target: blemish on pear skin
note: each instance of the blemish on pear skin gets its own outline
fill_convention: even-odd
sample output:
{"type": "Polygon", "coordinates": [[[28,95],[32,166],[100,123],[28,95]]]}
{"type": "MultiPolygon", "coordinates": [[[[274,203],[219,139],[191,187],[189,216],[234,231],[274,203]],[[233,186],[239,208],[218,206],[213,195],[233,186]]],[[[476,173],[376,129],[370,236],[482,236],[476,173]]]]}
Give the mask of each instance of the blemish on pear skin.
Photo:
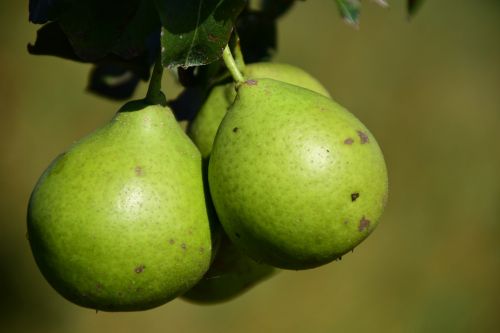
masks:
{"type": "Polygon", "coordinates": [[[347,220],[346,219],[343,223],[345,224],[343,225],[346,225],[350,222],[347,220]]]}
{"type": "Polygon", "coordinates": [[[238,127],[234,127],[232,131],[234,132],[232,133],[236,133],[240,130],[239,129],[238,127]]]}
{"type": "Polygon", "coordinates": [[[344,140],[344,144],[351,145],[355,142],[354,141],[352,138],[348,138],[344,140]]]}
{"type": "Polygon", "coordinates": [[[184,252],[187,248],[186,244],[184,243],[182,243],[181,246],[182,250],[184,250],[184,252]]]}
{"type": "Polygon", "coordinates": [[[173,239],[169,239],[169,241],[168,241],[170,245],[171,245],[175,244],[175,240],[173,239]]]}
{"type": "Polygon", "coordinates": [[[200,247],[199,250],[200,253],[204,253],[205,252],[205,248],[204,247],[200,247]]]}
{"type": "Polygon", "coordinates": [[[250,79],[252,80],[249,80],[245,81],[245,84],[253,86],[253,85],[257,85],[258,81],[256,80],[250,79]]]}
{"type": "Polygon", "coordinates": [[[364,215],[359,222],[358,231],[362,232],[366,230],[369,226],[370,224],[370,220],[366,219],[364,215]]]}
{"type": "Polygon", "coordinates": [[[361,144],[365,144],[369,142],[369,138],[367,134],[363,132],[358,130],[357,132],[359,137],[360,137],[361,144]]]}
{"type": "Polygon", "coordinates": [[[137,266],[134,270],[135,273],[139,274],[143,272],[145,268],[145,265],[141,265],[137,266]]]}
{"type": "Polygon", "coordinates": [[[102,284],[98,283],[96,285],[96,289],[99,290],[103,289],[102,288],[102,284]]]}
{"type": "Polygon", "coordinates": [[[143,170],[141,166],[136,166],[134,170],[135,174],[138,176],[142,176],[143,174],[143,170]]]}
{"type": "Polygon", "coordinates": [[[239,233],[235,233],[235,235],[238,239],[239,238],[241,237],[239,233]]]}
{"type": "Polygon", "coordinates": [[[356,200],[360,195],[359,193],[355,192],[356,193],[352,193],[351,196],[351,200],[352,202],[356,201],[356,200]]]}

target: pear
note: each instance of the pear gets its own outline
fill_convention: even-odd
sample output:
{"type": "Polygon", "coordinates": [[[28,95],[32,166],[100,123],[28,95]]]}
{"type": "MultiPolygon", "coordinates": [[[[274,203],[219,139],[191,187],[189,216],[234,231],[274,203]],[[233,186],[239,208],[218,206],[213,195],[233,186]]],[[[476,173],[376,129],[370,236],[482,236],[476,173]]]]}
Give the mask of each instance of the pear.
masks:
{"type": "Polygon", "coordinates": [[[283,63],[262,62],[251,64],[246,66],[244,71],[245,77],[252,78],[267,78],[276,80],[299,86],[316,92],[327,97],[331,97],[329,93],[323,85],[318,80],[302,69],[298,67],[283,63]]]}
{"type": "MultiPolygon", "coordinates": [[[[224,241],[208,271],[199,283],[182,297],[188,300],[200,303],[216,303],[230,300],[246,291],[259,282],[269,277],[277,270],[273,267],[256,262],[244,254],[230,242],[227,236],[222,236],[224,241]]],[[[207,99],[188,129],[188,134],[199,149],[204,159],[208,159],[217,130],[229,107],[236,96],[236,92],[232,83],[216,86],[212,89],[207,99]]],[[[286,64],[264,62],[247,65],[245,69],[245,74],[251,77],[265,77],[272,78],[307,88],[317,92],[325,96],[329,96],[328,92],[316,79],[300,68],[286,64]]],[[[207,197],[209,210],[214,211],[209,195],[207,197]]],[[[218,224],[217,217],[214,212],[211,216],[214,221],[214,225],[218,224]]]]}
{"type": "Polygon", "coordinates": [[[208,177],[211,195],[219,218],[231,241],[254,260],[285,269],[305,269],[320,266],[338,258],[350,251],[368,236],[377,225],[387,199],[388,189],[387,171],[382,153],[374,137],[357,118],[332,100],[310,90],[270,79],[247,80],[239,86],[236,99],[222,121],[215,139],[209,163],[208,177]]]}
{"type": "Polygon", "coordinates": [[[201,155],[178,125],[170,109],[159,105],[149,105],[144,101],[135,101],[125,105],[109,123],[76,143],[52,163],[40,178],[31,196],[28,211],[28,235],[34,257],[41,271],[50,284],[64,297],[80,306],[107,311],[125,311],[144,310],[158,306],[182,294],[196,284],[208,269],[212,255],[211,235],[203,191],[201,155]]]}
{"type": "Polygon", "coordinates": [[[205,197],[209,219],[212,223],[213,247],[215,255],[208,270],[200,281],[186,293],[182,297],[186,300],[197,303],[206,304],[221,303],[232,299],[246,291],[259,282],[269,277],[277,271],[274,267],[267,265],[258,263],[244,254],[235,246],[230,241],[223,231],[218,220],[211,198],[207,181],[208,160],[204,159],[203,178],[205,182],[205,197]]]}
{"type": "Polygon", "coordinates": [[[234,99],[236,94],[233,84],[229,83],[230,84],[218,85],[211,89],[209,95],[194,119],[189,125],[186,132],[198,148],[203,159],[207,159],[209,157],[217,130],[221,122],[225,115],[228,108],[234,99]]]}
{"type": "Polygon", "coordinates": [[[252,259],[240,252],[236,246],[223,234],[219,249],[214,261],[211,265],[209,270],[205,275],[202,280],[186,293],[182,298],[196,303],[209,304],[223,302],[230,300],[240,295],[258,282],[270,277],[272,273],[276,271],[274,267],[264,264],[257,263],[252,259]]]}
{"type": "MultiPolygon", "coordinates": [[[[188,134],[199,149],[203,158],[207,158],[211,152],[214,139],[218,128],[227,110],[236,97],[236,92],[232,83],[218,85],[212,88],[211,91],[202,107],[188,128],[188,134]]],[[[297,67],[291,65],[279,63],[262,62],[246,65],[244,73],[246,77],[250,77],[269,78],[300,86],[317,92],[328,97],[330,96],[326,89],[313,77],[303,70],[297,67]]]]}

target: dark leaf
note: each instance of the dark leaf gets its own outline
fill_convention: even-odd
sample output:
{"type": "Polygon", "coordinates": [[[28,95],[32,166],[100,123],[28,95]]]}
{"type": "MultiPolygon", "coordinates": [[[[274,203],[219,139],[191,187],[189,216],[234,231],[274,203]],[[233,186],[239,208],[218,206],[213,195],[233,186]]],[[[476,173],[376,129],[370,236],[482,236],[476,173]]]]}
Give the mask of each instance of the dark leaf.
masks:
{"type": "Polygon", "coordinates": [[[360,0],[336,0],[340,13],[345,22],[349,24],[357,27],[359,23],[359,17],[361,6],[360,0]]]}
{"type": "Polygon", "coordinates": [[[196,114],[201,107],[206,97],[206,90],[199,86],[190,86],[183,90],[182,92],[176,99],[169,101],[169,106],[173,111],[175,115],[177,120],[186,120],[190,121],[193,120],[196,114]]]}
{"type": "Polygon", "coordinates": [[[35,44],[28,44],[28,53],[35,55],[50,55],[76,61],[82,61],[76,54],[64,33],[57,22],[52,22],[45,25],[38,30],[35,44]]]}
{"type": "Polygon", "coordinates": [[[29,20],[34,23],[41,24],[45,23],[57,16],[57,12],[61,9],[64,1],[60,0],[29,0],[29,20]]]}
{"type": "Polygon", "coordinates": [[[178,66],[187,67],[208,64],[220,58],[224,47],[228,43],[236,18],[245,5],[246,0],[155,0],[163,27],[161,40],[162,46],[162,59],[163,65],[173,68],[178,66]]]}
{"type": "Polygon", "coordinates": [[[134,92],[140,80],[139,76],[131,70],[127,69],[122,66],[115,64],[102,64],[94,67],[90,75],[88,90],[89,91],[98,95],[117,100],[121,100],[130,98],[134,92]]]}
{"type": "MultiPolygon", "coordinates": [[[[158,38],[159,40],[158,32],[147,38],[148,46],[147,51],[140,56],[130,59],[125,60],[115,55],[110,54],[100,60],[91,72],[89,83],[88,90],[99,95],[114,99],[125,99],[130,97],[133,93],[140,79],[147,80],[149,76],[150,67],[159,51],[158,38]]],[[[70,44],[66,36],[62,31],[57,22],[52,22],[45,25],[38,30],[36,43],[32,45],[28,45],[28,50],[31,54],[40,55],[50,55],[72,60],[77,61],[86,62],[77,56],[70,44]]]]}
{"type": "Polygon", "coordinates": [[[109,1],[87,0],[89,1],[73,1],[71,5],[62,12],[57,19],[62,29],[68,37],[76,53],[83,59],[91,61],[102,58],[112,51],[116,43],[121,37],[130,22],[133,18],[139,7],[139,0],[127,0],[121,1],[120,6],[109,1]]]}
{"type": "MultiPolygon", "coordinates": [[[[112,50],[112,52],[124,58],[132,58],[138,56],[144,51],[145,47],[150,50],[154,45],[155,51],[159,52],[160,46],[160,33],[161,23],[156,8],[151,0],[142,0],[138,10],[128,23],[126,27],[124,28],[120,38],[115,44],[112,50]]],[[[156,57],[158,53],[154,52],[153,56],[156,57]]],[[[151,59],[152,64],[156,59],[151,59]]]]}
{"type": "Polygon", "coordinates": [[[178,69],[177,67],[178,80],[181,85],[185,87],[188,87],[196,85],[198,84],[195,74],[195,67],[191,67],[187,68],[179,67],[178,69]]]}
{"type": "Polygon", "coordinates": [[[91,73],[88,89],[94,93],[114,99],[120,99],[129,98],[133,93],[139,81],[148,79],[151,65],[159,53],[160,47],[160,20],[153,2],[149,0],[123,0],[119,3],[107,0],[30,0],[30,20],[36,23],[42,23],[52,21],[38,30],[36,42],[32,45],[28,45],[28,49],[31,54],[42,55],[51,55],[82,62],[91,62],[96,64],[91,73]]]}
{"type": "Polygon", "coordinates": [[[262,0],[262,2],[261,11],[266,13],[266,14],[272,18],[277,18],[281,16],[287,12],[295,3],[296,0],[262,0]]]}
{"type": "Polygon", "coordinates": [[[410,17],[413,16],[420,7],[423,2],[423,0],[408,0],[407,4],[407,8],[408,14],[410,17]]]}
{"type": "Polygon", "coordinates": [[[28,53],[35,55],[46,55],[55,56],[75,61],[84,62],[90,62],[100,64],[118,64],[124,68],[132,70],[143,79],[147,79],[149,75],[149,68],[153,63],[157,54],[159,53],[159,33],[152,33],[146,40],[146,48],[142,54],[133,58],[128,59],[124,59],[114,54],[109,54],[97,61],[90,61],[80,58],[74,51],[66,36],[57,22],[51,22],[41,27],[37,32],[37,38],[35,44],[28,44],[28,53]]]}
{"type": "Polygon", "coordinates": [[[274,18],[270,17],[263,12],[257,11],[245,11],[239,18],[237,24],[237,30],[240,40],[240,44],[244,57],[245,62],[250,63],[268,60],[276,49],[277,43],[277,33],[276,22],[274,18]]]}
{"type": "Polygon", "coordinates": [[[74,0],[31,0],[30,5],[30,18],[33,22],[40,23],[50,20],[58,23],[78,57],[83,60],[93,62],[100,60],[109,54],[115,54],[124,59],[129,59],[139,56],[145,51],[147,38],[155,31],[159,32],[161,24],[153,2],[149,0],[124,0],[117,2],[106,0],[88,0],[84,1],[74,0]]]}
{"type": "Polygon", "coordinates": [[[92,69],[87,90],[98,95],[117,100],[127,99],[131,97],[141,79],[145,81],[149,79],[151,67],[159,53],[159,33],[153,33],[147,40],[147,52],[135,58],[125,60],[113,55],[108,55],[92,69]]]}

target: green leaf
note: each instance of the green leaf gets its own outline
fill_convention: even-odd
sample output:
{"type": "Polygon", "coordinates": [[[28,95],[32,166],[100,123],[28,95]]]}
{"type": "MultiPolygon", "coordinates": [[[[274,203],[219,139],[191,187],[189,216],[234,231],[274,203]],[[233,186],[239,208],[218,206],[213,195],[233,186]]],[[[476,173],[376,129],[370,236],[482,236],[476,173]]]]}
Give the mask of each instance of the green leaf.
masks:
{"type": "Polygon", "coordinates": [[[353,26],[358,26],[359,22],[359,17],[361,6],[360,0],[336,0],[340,13],[345,22],[353,26]]]}
{"type": "Polygon", "coordinates": [[[246,4],[246,0],[155,0],[162,24],[162,34],[161,38],[162,50],[162,64],[171,68],[196,66],[208,64],[220,58],[223,50],[231,35],[235,20],[246,4]]]}
{"type": "Polygon", "coordinates": [[[407,4],[407,8],[408,14],[410,17],[413,16],[420,7],[423,2],[423,0],[408,0],[407,4]]]}

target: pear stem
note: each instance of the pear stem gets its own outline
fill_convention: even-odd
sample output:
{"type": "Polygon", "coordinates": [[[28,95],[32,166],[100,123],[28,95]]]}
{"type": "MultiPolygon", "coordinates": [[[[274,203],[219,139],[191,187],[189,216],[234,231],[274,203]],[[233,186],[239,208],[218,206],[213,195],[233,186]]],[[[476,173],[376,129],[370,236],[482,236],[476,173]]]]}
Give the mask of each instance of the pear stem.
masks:
{"type": "Polygon", "coordinates": [[[161,86],[163,71],[163,66],[161,60],[161,56],[158,56],[153,69],[150,80],[147,93],[145,99],[149,103],[153,105],[159,104],[165,106],[167,103],[165,96],[161,90],[161,86]]]}
{"type": "Polygon", "coordinates": [[[230,50],[228,45],[227,44],[223,52],[223,59],[226,66],[231,74],[233,78],[236,83],[242,83],[245,81],[242,74],[241,74],[230,50]]]}
{"type": "Polygon", "coordinates": [[[234,55],[235,61],[239,70],[244,73],[245,71],[246,63],[245,65],[243,54],[241,50],[240,41],[239,37],[237,37],[236,43],[234,51],[234,55]]]}

